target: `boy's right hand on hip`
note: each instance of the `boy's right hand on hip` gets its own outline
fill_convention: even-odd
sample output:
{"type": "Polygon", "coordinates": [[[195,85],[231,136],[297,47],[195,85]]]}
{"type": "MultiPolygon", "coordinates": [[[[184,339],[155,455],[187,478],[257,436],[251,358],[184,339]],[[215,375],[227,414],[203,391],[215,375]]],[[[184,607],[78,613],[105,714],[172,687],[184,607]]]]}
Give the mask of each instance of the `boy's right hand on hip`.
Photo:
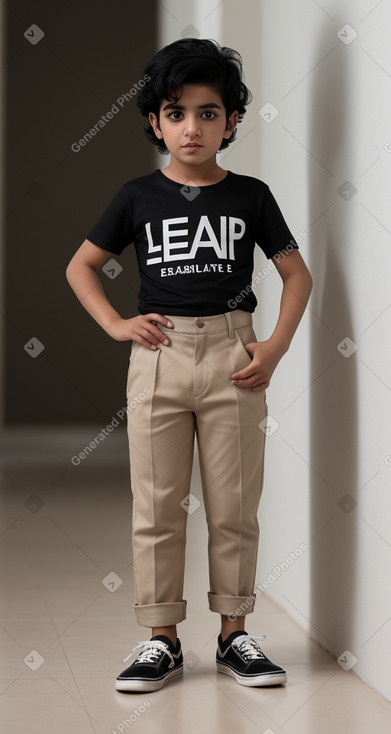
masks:
{"type": "Polygon", "coordinates": [[[149,349],[156,350],[159,344],[168,345],[170,342],[166,334],[159,329],[153,322],[157,322],[167,327],[171,328],[174,326],[172,322],[161,314],[151,313],[150,314],[142,315],[128,319],[117,318],[110,326],[109,335],[116,340],[121,341],[131,340],[139,343],[143,346],[149,349]]]}

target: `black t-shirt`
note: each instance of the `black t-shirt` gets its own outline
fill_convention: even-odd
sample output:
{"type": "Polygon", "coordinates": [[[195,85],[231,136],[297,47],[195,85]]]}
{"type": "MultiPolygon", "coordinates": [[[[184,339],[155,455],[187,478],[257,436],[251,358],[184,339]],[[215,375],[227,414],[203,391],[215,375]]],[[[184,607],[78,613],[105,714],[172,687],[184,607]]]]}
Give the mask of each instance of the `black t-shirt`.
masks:
{"type": "Polygon", "coordinates": [[[254,264],[254,246],[258,243],[268,259],[282,251],[299,249],[267,184],[257,178],[228,171],[226,177],[217,183],[200,187],[184,185],[171,180],[158,169],[151,174],[134,179],[124,184],[116,194],[97,223],[86,236],[87,240],[119,256],[128,244],[134,243],[141,281],[138,308],[140,314],[155,313],[189,316],[208,316],[239,309],[253,312],[258,302],[251,287],[254,264]]]}

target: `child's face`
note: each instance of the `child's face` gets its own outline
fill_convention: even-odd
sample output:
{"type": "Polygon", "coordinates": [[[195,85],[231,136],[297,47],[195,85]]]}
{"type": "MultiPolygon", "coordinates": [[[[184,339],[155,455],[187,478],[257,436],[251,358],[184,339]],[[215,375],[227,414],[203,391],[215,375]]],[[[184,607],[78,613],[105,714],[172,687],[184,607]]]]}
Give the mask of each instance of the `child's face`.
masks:
{"type": "Polygon", "coordinates": [[[227,122],[225,109],[220,95],[211,86],[196,84],[185,84],[183,88],[183,93],[177,104],[166,100],[161,101],[159,113],[159,122],[154,113],[149,113],[149,120],[157,137],[164,141],[172,157],[187,165],[198,165],[207,161],[215,156],[220,147],[223,138],[229,138],[234,130],[238,119],[238,112],[234,110],[227,122]],[[197,143],[197,147],[189,147],[188,143],[197,143]]]}

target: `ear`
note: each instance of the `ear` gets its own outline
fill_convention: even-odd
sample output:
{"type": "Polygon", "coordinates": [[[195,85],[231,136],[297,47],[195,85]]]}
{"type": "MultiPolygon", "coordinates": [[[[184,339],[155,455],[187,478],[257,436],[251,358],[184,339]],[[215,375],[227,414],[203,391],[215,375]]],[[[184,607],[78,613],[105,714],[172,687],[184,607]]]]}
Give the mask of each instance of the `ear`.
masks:
{"type": "Polygon", "coordinates": [[[239,115],[238,111],[234,110],[236,111],[232,112],[227,121],[226,128],[226,129],[223,135],[224,138],[229,139],[234,131],[237,124],[238,123],[239,115]]]}
{"type": "Polygon", "coordinates": [[[152,112],[148,114],[148,119],[153,129],[155,134],[158,139],[162,139],[163,135],[160,129],[158,119],[154,112],[153,114],[152,112]]]}

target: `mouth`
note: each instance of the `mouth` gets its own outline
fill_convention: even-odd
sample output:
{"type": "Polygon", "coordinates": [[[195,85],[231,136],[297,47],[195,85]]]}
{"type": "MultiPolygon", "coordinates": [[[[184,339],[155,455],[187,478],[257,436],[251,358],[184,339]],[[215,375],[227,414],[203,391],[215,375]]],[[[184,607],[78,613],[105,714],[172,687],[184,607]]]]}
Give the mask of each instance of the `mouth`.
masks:
{"type": "Polygon", "coordinates": [[[189,143],[182,147],[187,148],[198,148],[203,147],[199,144],[195,143],[189,143]]]}

